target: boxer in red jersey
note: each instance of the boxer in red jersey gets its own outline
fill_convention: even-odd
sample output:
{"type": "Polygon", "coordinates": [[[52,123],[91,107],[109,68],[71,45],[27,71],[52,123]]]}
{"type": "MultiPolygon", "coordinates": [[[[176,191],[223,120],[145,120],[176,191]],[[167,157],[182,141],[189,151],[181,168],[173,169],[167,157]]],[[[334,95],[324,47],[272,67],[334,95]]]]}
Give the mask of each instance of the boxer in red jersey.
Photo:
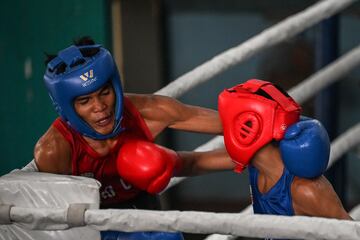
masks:
{"type": "MultiPolygon", "coordinates": [[[[195,175],[206,172],[224,169],[231,169],[234,165],[224,149],[201,153],[191,152],[176,152],[161,147],[153,143],[154,139],[166,128],[188,131],[215,134],[222,134],[222,128],[217,111],[183,104],[176,100],[165,96],[133,94],[123,94],[119,75],[115,64],[109,52],[88,38],[83,38],[77,43],[61,51],[55,56],[49,56],[44,81],[54,106],[60,117],[56,119],[47,131],[38,141],[34,150],[34,158],[39,171],[60,174],[78,175],[95,178],[101,182],[100,196],[102,208],[125,208],[158,209],[160,205],[155,195],[165,187],[173,175],[195,175]],[[119,155],[120,150],[128,149],[119,155]]],[[[157,233],[139,232],[134,235],[130,233],[113,232],[101,232],[102,239],[183,239],[180,233],[157,233]]]]}
{"type": "MultiPolygon", "coordinates": [[[[151,142],[167,127],[181,130],[217,134],[221,134],[222,128],[217,111],[194,106],[185,105],[174,99],[164,96],[133,94],[122,95],[119,77],[110,76],[117,72],[116,66],[110,73],[100,72],[105,68],[96,66],[97,62],[79,63],[90,67],[79,72],[76,65],[74,70],[67,70],[66,61],[71,65],[74,58],[81,59],[81,55],[87,56],[97,49],[102,50],[95,53],[101,64],[105,61],[101,55],[103,50],[108,55],[100,46],[94,45],[93,41],[85,38],[78,44],[80,51],[74,47],[65,49],[48,63],[48,70],[44,78],[52,100],[60,115],[48,130],[39,140],[35,147],[34,153],[36,163],[40,171],[61,174],[66,174],[93,177],[101,182],[101,206],[106,207],[118,205],[132,206],[131,200],[137,201],[138,196],[149,198],[144,192],[121,178],[117,172],[116,161],[119,151],[124,143],[131,139],[145,140],[151,142]],[[96,78],[96,82],[86,86],[91,88],[85,92],[83,84],[96,78]],[[59,91],[60,87],[69,89],[64,93],[59,91]],[[79,81],[79,86],[74,86],[75,79],[79,81]],[[87,81],[81,80],[82,76],[88,77],[87,81]],[[122,110],[120,114],[116,111],[120,106],[122,110]],[[58,71],[60,77],[53,76],[58,71]],[[104,80],[100,76],[105,75],[104,80]],[[75,53],[80,56],[74,57],[75,53]],[[112,78],[110,82],[107,77],[112,78]]],[[[204,160],[229,158],[224,149],[206,153],[184,152],[178,153],[179,159],[183,163],[178,175],[193,175],[213,169],[202,169],[204,160]]],[[[233,165],[232,161],[227,161],[229,165],[222,168],[230,169],[233,165]]],[[[107,68],[111,68],[107,62],[107,68]]]]}

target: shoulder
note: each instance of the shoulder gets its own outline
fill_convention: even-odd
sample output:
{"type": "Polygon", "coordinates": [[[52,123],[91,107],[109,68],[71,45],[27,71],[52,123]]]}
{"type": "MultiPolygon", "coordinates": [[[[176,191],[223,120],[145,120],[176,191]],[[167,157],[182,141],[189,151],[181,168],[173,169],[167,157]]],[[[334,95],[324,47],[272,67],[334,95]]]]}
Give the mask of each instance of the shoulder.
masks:
{"type": "Polygon", "coordinates": [[[145,121],[153,136],[155,137],[166,128],[195,132],[218,134],[222,133],[222,126],[217,111],[210,109],[192,105],[185,104],[173,98],[159,95],[150,95],[128,94],[126,95],[135,106],[145,121]]]}
{"type": "Polygon", "coordinates": [[[146,120],[162,120],[166,121],[168,119],[172,120],[178,118],[179,113],[184,111],[185,105],[173,98],[166,96],[150,94],[129,94],[125,94],[125,95],[145,119],[146,120]]]}
{"type": "Polygon", "coordinates": [[[125,93],[124,95],[135,107],[139,109],[153,107],[158,106],[162,107],[175,104],[181,104],[180,102],[173,98],[166,96],[151,94],[143,94],[125,93]]]}
{"type": "Polygon", "coordinates": [[[303,215],[325,217],[343,219],[349,219],[349,216],[343,207],[341,202],[337,195],[332,186],[324,176],[320,176],[320,177],[312,179],[307,179],[296,177],[293,182],[291,189],[294,210],[297,215],[303,215]]]}
{"type": "Polygon", "coordinates": [[[71,146],[56,128],[52,126],[50,126],[46,133],[39,139],[35,146],[34,151],[34,155],[37,166],[40,171],[53,173],[66,174],[71,174],[71,146]]]}
{"type": "Polygon", "coordinates": [[[300,196],[306,196],[308,201],[309,200],[316,200],[320,197],[322,198],[330,196],[332,197],[336,197],[337,199],[337,196],[330,182],[322,175],[322,176],[316,178],[310,179],[295,177],[292,186],[292,190],[295,196],[299,195],[300,196]]]}
{"type": "Polygon", "coordinates": [[[125,97],[133,104],[144,120],[151,133],[153,137],[155,137],[166,128],[184,119],[188,114],[185,105],[173,98],[165,96],[150,94],[125,94],[125,97]]]}
{"type": "Polygon", "coordinates": [[[321,177],[313,179],[307,179],[303,178],[295,177],[291,187],[292,195],[294,201],[301,199],[301,202],[305,202],[310,203],[315,202],[317,199],[319,194],[325,190],[325,188],[329,188],[328,187],[326,183],[324,188],[324,179],[321,177]]]}
{"type": "Polygon", "coordinates": [[[311,179],[296,177],[295,175],[293,183],[293,188],[297,190],[303,192],[301,191],[315,190],[319,188],[319,184],[320,186],[325,180],[322,176],[317,178],[311,179]]]}

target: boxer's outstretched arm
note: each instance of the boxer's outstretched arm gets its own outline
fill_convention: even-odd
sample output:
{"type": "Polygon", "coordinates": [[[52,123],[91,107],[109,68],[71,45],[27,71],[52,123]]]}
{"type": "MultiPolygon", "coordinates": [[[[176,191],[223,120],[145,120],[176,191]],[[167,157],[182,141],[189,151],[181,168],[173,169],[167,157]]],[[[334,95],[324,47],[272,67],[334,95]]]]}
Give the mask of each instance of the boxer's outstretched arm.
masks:
{"type": "Polygon", "coordinates": [[[181,159],[182,165],[181,171],[178,172],[177,176],[192,176],[199,175],[212,172],[226,170],[230,170],[234,169],[235,165],[226,151],[224,147],[221,149],[216,149],[211,151],[203,152],[177,152],[181,159]]]}
{"type": "Polygon", "coordinates": [[[127,142],[123,145],[117,156],[117,169],[120,176],[129,183],[152,194],[160,193],[168,184],[172,176],[197,175],[213,171],[233,169],[234,165],[224,149],[215,150],[206,152],[176,152],[172,150],[150,142],[135,139],[127,142]]]}
{"type": "Polygon", "coordinates": [[[139,111],[153,135],[155,137],[166,128],[170,128],[174,129],[194,132],[198,132],[214,134],[222,134],[222,126],[217,111],[210,109],[184,104],[172,98],[164,96],[156,95],[126,94],[126,95],[139,111]]]}

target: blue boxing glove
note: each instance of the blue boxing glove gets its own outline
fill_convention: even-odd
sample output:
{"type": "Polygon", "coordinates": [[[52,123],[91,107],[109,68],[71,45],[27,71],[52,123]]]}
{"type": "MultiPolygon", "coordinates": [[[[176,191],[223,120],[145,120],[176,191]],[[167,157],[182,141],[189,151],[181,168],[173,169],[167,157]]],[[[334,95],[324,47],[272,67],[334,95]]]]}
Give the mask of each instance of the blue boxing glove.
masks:
{"type": "Polygon", "coordinates": [[[307,118],[302,118],[300,121],[290,126],[287,130],[283,138],[280,142],[280,151],[285,166],[290,172],[296,176],[306,178],[314,178],[323,174],[326,170],[328,164],[330,152],[330,141],[326,130],[318,120],[307,118]]]}
{"type": "Polygon", "coordinates": [[[182,233],[178,232],[130,232],[110,231],[102,231],[101,234],[101,240],[184,240],[182,233]]]}

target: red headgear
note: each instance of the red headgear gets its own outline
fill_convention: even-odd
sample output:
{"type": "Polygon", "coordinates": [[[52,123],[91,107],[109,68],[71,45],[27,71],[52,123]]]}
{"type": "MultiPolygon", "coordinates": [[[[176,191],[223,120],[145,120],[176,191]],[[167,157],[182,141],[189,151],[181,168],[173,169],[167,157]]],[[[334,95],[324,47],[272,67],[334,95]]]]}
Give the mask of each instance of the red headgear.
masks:
{"type": "Polygon", "coordinates": [[[300,116],[301,108],[291,97],[285,95],[275,87],[272,83],[260,80],[252,79],[244,83],[223,91],[219,96],[218,108],[223,126],[224,139],[226,148],[229,154],[236,164],[235,171],[240,173],[244,170],[255,153],[262,147],[268,143],[273,139],[278,140],[282,139],[288,126],[298,121],[300,116]],[[258,95],[259,89],[268,95],[271,99],[258,95]]]}

